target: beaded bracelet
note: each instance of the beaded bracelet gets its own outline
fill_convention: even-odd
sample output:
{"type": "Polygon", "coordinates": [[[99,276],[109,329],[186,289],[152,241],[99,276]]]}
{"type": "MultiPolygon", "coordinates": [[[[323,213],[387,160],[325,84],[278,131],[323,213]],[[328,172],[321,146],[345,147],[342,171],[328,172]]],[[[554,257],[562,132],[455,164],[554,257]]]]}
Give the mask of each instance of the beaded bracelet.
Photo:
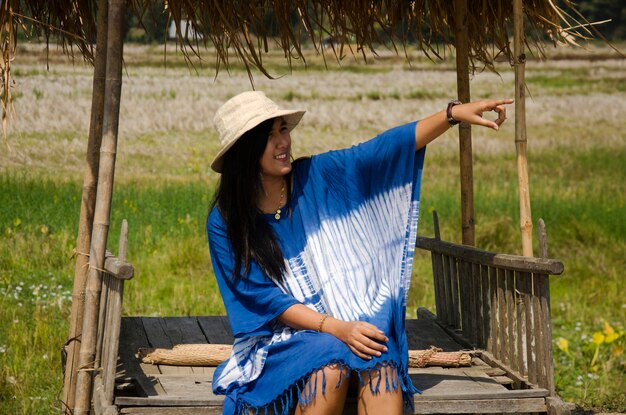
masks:
{"type": "Polygon", "coordinates": [[[317,330],[317,332],[322,332],[322,328],[325,321],[329,316],[330,315],[324,315],[320,321],[317,330]]]}

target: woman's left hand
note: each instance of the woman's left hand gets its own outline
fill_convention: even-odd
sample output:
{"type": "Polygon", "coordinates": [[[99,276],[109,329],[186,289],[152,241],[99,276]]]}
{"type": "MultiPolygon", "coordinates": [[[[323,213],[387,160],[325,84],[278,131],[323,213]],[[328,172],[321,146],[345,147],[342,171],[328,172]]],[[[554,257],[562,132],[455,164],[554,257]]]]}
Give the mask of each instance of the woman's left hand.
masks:
{"type": "Polygon", "coordinates": [[[495,130],[499,130],[499,126],[506,120],[506,109],[505,105],[515,102],[511,99],[489,99],[463,104],[455,105],[451,110],[452,118],[460,122],[466,122],[471,124],[484,126],[495,130]],[[483,112],[494,111],[499,115],[495,121],[491,121],[483,117],[483,112]]]}

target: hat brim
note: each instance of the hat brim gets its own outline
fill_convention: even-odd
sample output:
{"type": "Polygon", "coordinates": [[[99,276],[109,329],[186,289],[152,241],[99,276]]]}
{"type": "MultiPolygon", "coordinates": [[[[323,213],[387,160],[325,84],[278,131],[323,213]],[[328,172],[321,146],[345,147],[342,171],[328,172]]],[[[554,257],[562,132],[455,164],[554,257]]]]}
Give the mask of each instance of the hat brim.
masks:
{"type": "Polygon", "coordinates": [[[210,166],[216,172],[221,173],[223,165],[224,157],[230,148],[247,132],[251,130],[263,122],[272,119],[281,117],[285,119],[288,130],[289,131],[293,130],[299,123],[306,111],[304,110],[278,110],[269,115],[264,115],[251,119],[231,141],[222,147],[213,160],[210,166]]]}

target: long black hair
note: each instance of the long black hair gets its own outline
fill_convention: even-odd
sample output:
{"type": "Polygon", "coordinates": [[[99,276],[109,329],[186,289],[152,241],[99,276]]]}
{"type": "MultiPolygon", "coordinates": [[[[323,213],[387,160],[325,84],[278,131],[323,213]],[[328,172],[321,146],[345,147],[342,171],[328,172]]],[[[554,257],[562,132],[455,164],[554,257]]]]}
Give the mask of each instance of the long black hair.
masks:
{"type": "Polygon", "coordinates": [[[220,182],[211,207],[217,206],[225,224],[234,255],[234,269],[231,277],[235,279],[246,278],[250,270],[251,260],[255,261],[269,278],[280,283],[286,269],[283,254],[276,237],[269,224],[261,217],[262,213],[256,203],[263,191],[261,176],[260,160],[268,141],[275,120],[271,118],[245,133],[225,154],[220,182]]]}

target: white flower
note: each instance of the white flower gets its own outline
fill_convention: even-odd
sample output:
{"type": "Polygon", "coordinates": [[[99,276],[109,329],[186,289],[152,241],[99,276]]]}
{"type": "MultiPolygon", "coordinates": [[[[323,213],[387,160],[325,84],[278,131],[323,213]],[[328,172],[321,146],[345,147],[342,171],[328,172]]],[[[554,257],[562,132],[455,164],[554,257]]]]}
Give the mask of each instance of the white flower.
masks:
{"type": "Polygon", "coordinates": [[[49,357],[47,353],[42,356],[44,360],[48,360],[49,357]]]}
{"type": "Polygon", "coordinates": [[[6,351],[6,346],[4,345],[0,345],[0,353],[5,353],[6,351]]]}

